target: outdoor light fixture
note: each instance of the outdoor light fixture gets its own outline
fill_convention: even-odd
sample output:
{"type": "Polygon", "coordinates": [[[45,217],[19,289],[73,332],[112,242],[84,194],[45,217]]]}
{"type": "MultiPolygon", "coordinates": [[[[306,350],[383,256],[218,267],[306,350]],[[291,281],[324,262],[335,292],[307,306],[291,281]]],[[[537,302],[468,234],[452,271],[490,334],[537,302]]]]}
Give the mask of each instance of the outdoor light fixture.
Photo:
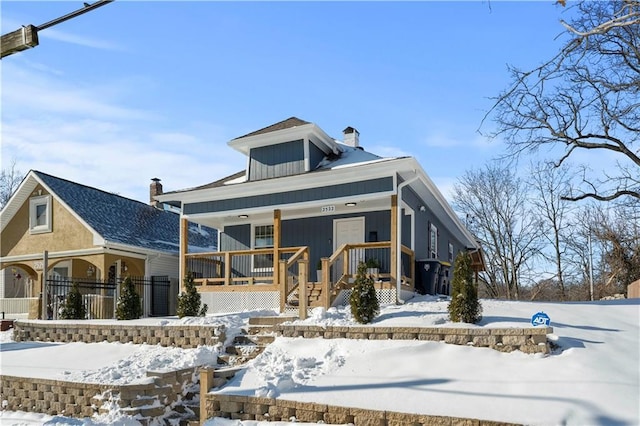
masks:
{"type": "Polygon", "coordinates": [[[128,269],[128,267],[124,261],[122,261],[121,268],[121,273],[123,273],[127,271],[128,269]]]}
{"type": "Polygon", "coordinates": [[[240,214],[242,215],[238,215],[238,218],[245,219],[249,217],[249,216],[245,214],[240,214]]]}
{"type": "Polygon", "coordinates": [[[355,202],[347,202],[349,203],[345,203],[345,206],[349,207],[353,207],[357,205],[357,203],[355,202]]]}
{"type": "Polygon", "coordinates": [[[88,277],[92,277],[95,271],[95,268],[91,265],[90,265],[87,270],[87,275],[88,277]]]}

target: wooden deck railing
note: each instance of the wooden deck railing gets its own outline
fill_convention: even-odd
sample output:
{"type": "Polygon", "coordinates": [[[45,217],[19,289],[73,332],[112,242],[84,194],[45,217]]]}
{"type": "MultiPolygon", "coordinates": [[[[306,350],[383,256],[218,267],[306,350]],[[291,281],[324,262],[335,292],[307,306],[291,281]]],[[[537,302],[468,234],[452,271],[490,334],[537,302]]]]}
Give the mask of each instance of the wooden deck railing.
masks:
{"type": "MultiPolygon", "coordinates": [[[[275,281],[273,263],[274,249],[270,248],[243,250],[216,252],[194,253],[186,254],[187,270],[194,275],[194,280],[200,291],[213,291],[220,286],[230,287],[235,286],[252,286],[260,283],[260,290],[266,290],[265,286],[270,286],[277,290],[279,283],[275,281]]],[[[288,247],[277,249],[278,261],[287,260],[295,255],[298,260],[309,249],[305,247],[288,247]]],[[[240,291],[251,291],[246,288],[240,291]]]]}
{"type": "MultiPolygon", "coordinates": [[[[190,253],[186,255],[187,269],[196,276],[194,280],[200,292],[217,291],[278,291],[280,295],[280,308],[283,312],[293,298],[297,301],[301,318],[306,317],[307,303],[307,285],[309,281],[309,247],[277,248],[277,271],[273,267],[274,249],[239,250],[222,252],[190,253]]],[[[396,263],[391,257],[391,243],[386,241],[342,245],[329,257],[321,258],[321,281],[315,284],[321,284],[321,305],[328,309],[332,304],[340,290],[349,288],[354,281],[359,263],[365,261],[373,268],[369,272],[379,284],[396,285],[396,263]]],[[[413,287],[415,272],[415,255],[411,249],[401,246],[401,282],[403,286],[413,287]]]]}
{"type": "MultiPolygon", "coordinates": [[[[368,264],[368,273],[379,283],[388,283],[392,285],[396,285],[396,264],[391,257],[391,242],[372,242],[366,243],[344,244],[337,249],[330,257],[321,259],[322,267],[322,288],[323,306],[330,307],[340,291],[350,287],[355,279],[359,263],[364,262],[368,264]]],[[[406,286],[413,286],[415,271],[415,256],[413,251],[407,247],[401,246],[402,255],[400,261],[402,265],[401,283],[406,286]]]]}

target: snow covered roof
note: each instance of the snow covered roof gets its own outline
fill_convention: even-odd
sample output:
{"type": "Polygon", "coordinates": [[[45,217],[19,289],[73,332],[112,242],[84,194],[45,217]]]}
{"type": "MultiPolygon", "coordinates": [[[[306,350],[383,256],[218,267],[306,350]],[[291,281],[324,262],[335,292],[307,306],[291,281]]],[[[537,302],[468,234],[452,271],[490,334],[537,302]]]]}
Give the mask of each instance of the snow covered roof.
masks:
{"type": "MultiPolygon", "coordinates": [[[[152,250],[174,253],[179,251],[180,218],[178,214],[168,211],[158,209],[144,203],[37,171],[31,171],[24,180],[34,180],[29,186],[35,186],[36,181],[40,183],[60,201],[75,213],[82,221],[107,242],[120,244],[152,250]]],[[[191,246],[213,250],[217,245],[217,231],[211,228],[191,224],[189,240],[191,246]]]]}

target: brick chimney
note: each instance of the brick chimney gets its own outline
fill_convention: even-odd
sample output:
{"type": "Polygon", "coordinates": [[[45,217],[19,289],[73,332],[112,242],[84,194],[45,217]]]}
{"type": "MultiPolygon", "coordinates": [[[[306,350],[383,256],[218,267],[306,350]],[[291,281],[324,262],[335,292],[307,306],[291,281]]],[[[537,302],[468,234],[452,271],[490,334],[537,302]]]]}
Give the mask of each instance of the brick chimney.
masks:
{"type": "Polygon", "coordinates": [[[157,178],[153,178],[151,179],[152,183],[150,185],[150,205],[154,207],[157,207],[159,202],[153,198],[155,197],[155,196],[163,194],[163,188],[161,182],[160,184],[161,179],[157,178]]]}
{"type": "Polygon", "coordinates": [[[343,130],[344,138],[343,143],[349,146],[355,147],[359,147],[359,132],[354,128],[350,126],[343,130]]]}

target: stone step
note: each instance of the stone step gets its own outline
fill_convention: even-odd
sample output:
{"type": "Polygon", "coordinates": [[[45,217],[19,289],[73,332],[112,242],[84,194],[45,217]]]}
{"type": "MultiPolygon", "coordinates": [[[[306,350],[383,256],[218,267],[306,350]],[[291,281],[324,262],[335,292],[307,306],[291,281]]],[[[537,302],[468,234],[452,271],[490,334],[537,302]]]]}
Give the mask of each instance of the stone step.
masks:
{"type": "Polygon", "coordinates": [[[132,408],[138,408],[144,406],[151,405],[158,401],[158,398],[153,396],[138,396],[136,399],[132,400],[130,404],[132,408]]]}
{"type": "Polygon", "coordinates": [[[227,367],[234,367],[243,365],[252,359],[243,356],[228,354],[223,355],[218,355],[218,363],[227,367]]]}
{"type": "Polygon", "coordinates": [[[248,323],[250,326],[255,325],[276,325],[291,321],[297,320],[299,318],[292,316],[264,316],[262,317],[253,317],[249,318],[248,323]]]}
{"type": "Polygon", "coordinates": [[[253,358],[261,353],[265,346],[261,346],[253,344],[254,345],[236,345],[228,346],[225,350],[225,354],[233,355],[242,356],[246,358],[253,358]]]}
{"type": "Polygon", "coordinates": [[[236,373],[242,369],[238,367],[223,367],[221,368],[216,368],[214,371],[214,377],[229,379],[235,376],[236,373]]]}
{"type": "MultiPolygon", "coordinates": [[[[267,344],[272,343],[275,338],[275,336],[271,334],[261,334],[248,334],[239,335],[235,336],[232,345],[234,346],[255,345],[263,345],[267,344]]],[[[264,331],[266,329],[260,329],[260,331],[264,331]]]]}

